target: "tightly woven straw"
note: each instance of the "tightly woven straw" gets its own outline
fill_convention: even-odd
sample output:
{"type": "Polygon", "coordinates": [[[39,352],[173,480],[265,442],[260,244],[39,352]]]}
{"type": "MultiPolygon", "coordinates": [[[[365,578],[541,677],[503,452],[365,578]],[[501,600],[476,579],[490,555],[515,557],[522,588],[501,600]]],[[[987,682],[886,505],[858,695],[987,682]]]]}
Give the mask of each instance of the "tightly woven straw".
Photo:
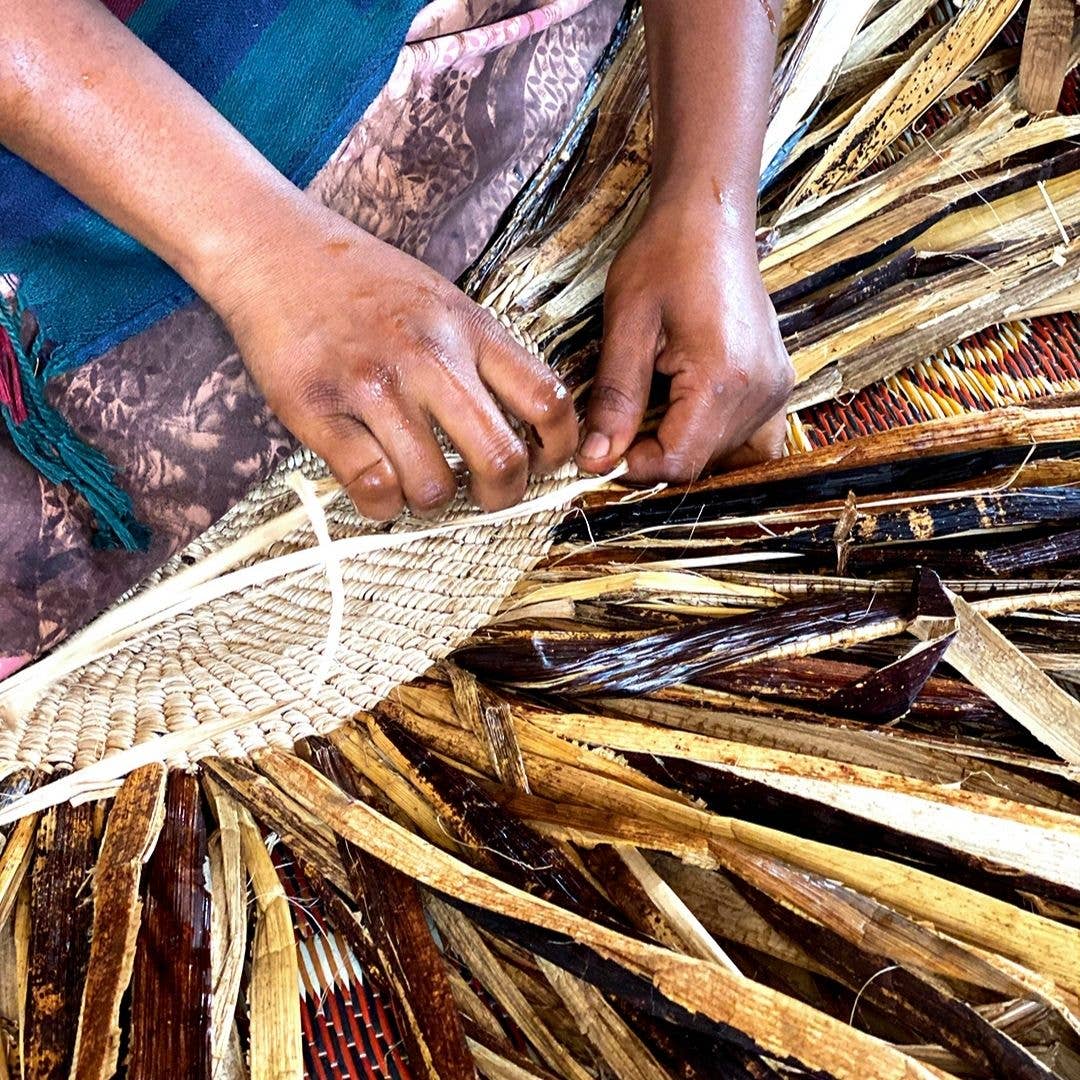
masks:
{"type": "MultiPolygon", "coordinates": [[[[330,578],[322,564],[211,601],[147,631],[53,683],[36,700],[32,682],[23,693],[23,707],[9,706],[0,740],[0,767],[79,767],[164,733],[189,729],[203,722],[277,708],[269,719],[228,734],[197,751],[237,756],[271,745],[290,746],[299,738],[331,729],[360,709],[372,707],[396,686],[418,676],[477,630],[491,615],[522,574],[547,552],[562,490],[570,491],[571,469],[533,483],[525,499],[545,499],[545,508],[517,520],[481,523],[409,541],[340,563],[346,599],[343,630],[324,683],[317,677],[327,640],[332,598],[330,578]]],[[[139,589],[132,599],[251,532],[298,502],[287,481],[297,470],[314,479],[327,475],[323,463],[303,450],[139,589]]],[[[413,531],[426,525],[405,517],[388,529],[362,520],[342,495],[326,510],[331,539],[413,531]]],[[[261,559],[314,547],[317,535],[310,522],[271,545],[261,559]]],[[[476,512],[460,494],[439,524],[475,518],[476,512]]]]}

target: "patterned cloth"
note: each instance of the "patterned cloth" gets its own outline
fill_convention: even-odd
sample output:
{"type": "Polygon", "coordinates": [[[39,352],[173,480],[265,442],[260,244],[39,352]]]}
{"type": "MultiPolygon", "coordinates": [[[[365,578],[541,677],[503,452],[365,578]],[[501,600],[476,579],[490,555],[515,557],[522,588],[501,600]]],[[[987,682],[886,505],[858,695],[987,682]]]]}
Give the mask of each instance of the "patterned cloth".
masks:
{"type": "MultiPolygon", "coordinates": [[[[103,450],[119,469],[139,516],[153,529],[154,542],[146,555],[93,549],[85,506],[66,489],[49,484],[0,439],[0,504],[6,510],[0,532],[0,678],[77,629],[211,523],[294,448],[291,438],[266,408],[218,319],[204,304],[195,301],[69,374],[50,381],[49,394],[84,439],[103,450]]],[[[389,81],[309,188],[316,197],[376,235],[454,278],[480,253],[505,208],[551,147],[575,106],[589,72],[609,38],[623,0],[436,0],[419,13],[389,81]]]]}

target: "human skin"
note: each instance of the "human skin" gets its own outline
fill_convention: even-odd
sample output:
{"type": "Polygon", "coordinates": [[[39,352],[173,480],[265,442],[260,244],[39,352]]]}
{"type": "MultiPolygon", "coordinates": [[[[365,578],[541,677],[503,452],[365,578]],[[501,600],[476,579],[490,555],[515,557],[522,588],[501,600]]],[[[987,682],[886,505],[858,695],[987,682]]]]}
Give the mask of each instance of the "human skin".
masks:
{"type": "Polygon", "coordinates": [[[757,188],[781,0],[644,0],[654,131],[652,193],[643,220],[610,269],[604,300],[605,333],[599,367],[592,388],[578,464],[594,472],[605,471],[626,454],[631,476],[640,481],[684,482],[717,465],[736,465],[781,455],[786,428],[783,408],[793,383],[793,368],[780,337],[775,312],[760,275],[754,238],[757,188]],[[669,403],[655,435],[637,439],[655,372],[670,378],[669,403]]]}
{"type": "MultiPolygon", "coordinates": [[[[364,515],[385,520],[407,505],[421,514],[436,511],[453,496],[457,485],[434,434],[443,430],[466,461],[472,497],[484,509],[500,509],[522,498],[529,473],[545,474],[571,459],[580,438],[570,396],[549,370],[518,345],[500,324],[443,277],[316,203],[283,178],[225,119],[94,0],[39,0],[10,6],[0,44],[0,141],[157,253],[221,315],[269,405],[296,437],[323,456],[364,515]],[[523,442],[506,416],[532,434],[523,442]]],[[[748,441],[756,425],[777,409],[786,362],[753,255],[753,203],[774,42],[759,0],[650,0],[647,17],[657,134],[654,198],[641,226],[611,270],[607,296],[608,331],[587,428],[608,439],[606,454],[582,457],[597,441],[586,438],[578,462],[594,472],[614,464],[635,438],[653,370],[674,374],[668,428],[628,450],[632,476],[683,480],[748,441]],[[742,59],[718,78],[691,28],[728,37],[742,59]]],[[[752,452],[775,450],[759,440],[752,452]]]]}

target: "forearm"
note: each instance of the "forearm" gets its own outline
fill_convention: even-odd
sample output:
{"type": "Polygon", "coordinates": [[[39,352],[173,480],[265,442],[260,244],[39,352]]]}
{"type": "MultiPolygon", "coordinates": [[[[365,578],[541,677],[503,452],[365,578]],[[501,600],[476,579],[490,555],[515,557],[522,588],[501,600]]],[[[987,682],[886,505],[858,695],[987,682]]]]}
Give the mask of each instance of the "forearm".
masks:
{"type": "Polygon", "coordinates": [[[0,48],[0,140],[164,258],[217,310],[271,409],[299,439],[323,457],[364,514],[379,518],[394,517],[406,502],[417,511],[432,512],[454,496],[458,487],[433,428],[451,439],[470,469],[470,492],[484,510],[503,509],[522,498],[530,467],[540,474],[556,470],[571,457],[579,434],[571,397],[546,365],[520,346],[500,324],[436,272],[300,193],[173,71],[92,0],[32,0],[5,12],[0,48]],[[506,418],[510,415],[536,437],[528,447],[506,418]]]}
{"type": "Polygon", "coordinates": [[[645,0],[646,33],[654,123],[653,200],[710,200],[736,223],[752,225],[776,46],[776,26],[783,0],[645,0]]]}
{"type": "Polygon", "coordinates": [[[9,6],[0,43],[0,141],[158,254],[212,303],[220,270],[241,254],[240,248],[268,242],[272,207],[303,198],[224,118],[106,10],[92,0],[37,0],[9,6]]]}

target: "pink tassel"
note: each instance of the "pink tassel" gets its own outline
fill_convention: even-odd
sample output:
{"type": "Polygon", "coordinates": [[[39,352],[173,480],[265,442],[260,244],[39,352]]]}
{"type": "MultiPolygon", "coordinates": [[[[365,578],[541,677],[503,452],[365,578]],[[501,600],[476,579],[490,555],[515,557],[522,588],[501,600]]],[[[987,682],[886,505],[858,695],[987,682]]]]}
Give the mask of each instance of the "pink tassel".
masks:
{"type": "Polygon", "coordinates": [[[27,412],[23,397],[20,372],[12,343],[6,331],[0,327],[0,405],[5,405],[9,410],[12,419],[17,426],[21,424],[27,419],[27,412]]]}

